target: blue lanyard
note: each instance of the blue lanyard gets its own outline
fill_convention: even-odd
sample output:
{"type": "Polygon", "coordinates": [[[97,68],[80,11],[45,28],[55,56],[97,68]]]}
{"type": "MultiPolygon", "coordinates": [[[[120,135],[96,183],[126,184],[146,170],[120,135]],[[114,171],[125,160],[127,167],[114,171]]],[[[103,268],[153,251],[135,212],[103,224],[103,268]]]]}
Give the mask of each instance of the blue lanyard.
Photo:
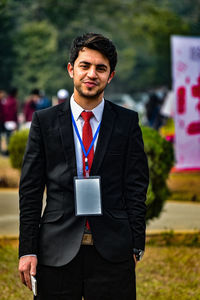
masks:
{"type": "Polygon", "coordinates": [[[79,132],[75,121],[73,115],[73,114],[71,111],[73,126],[74,124],[75,131],[79,140],[82,150],[86,158],[87,158],[93,146],[99,132],[101,123],[101,121],[96,131],[90,146],[87,152],[86,151],[81,138],[79,132]]]}

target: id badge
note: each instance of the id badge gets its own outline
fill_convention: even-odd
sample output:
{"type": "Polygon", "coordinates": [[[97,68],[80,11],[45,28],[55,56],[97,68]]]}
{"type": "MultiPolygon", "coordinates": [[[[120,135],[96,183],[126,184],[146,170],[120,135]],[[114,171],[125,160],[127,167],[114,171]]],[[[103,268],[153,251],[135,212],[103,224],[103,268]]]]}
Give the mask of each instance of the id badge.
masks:
{"type": "Polygon", "coordinates": [[[86,178],[74,177],[75,202],[75,215],[78,216],[93,216],[102,215],[102,201],[101,196],[100,177],[98,176],[93,176],[86,178]]]}

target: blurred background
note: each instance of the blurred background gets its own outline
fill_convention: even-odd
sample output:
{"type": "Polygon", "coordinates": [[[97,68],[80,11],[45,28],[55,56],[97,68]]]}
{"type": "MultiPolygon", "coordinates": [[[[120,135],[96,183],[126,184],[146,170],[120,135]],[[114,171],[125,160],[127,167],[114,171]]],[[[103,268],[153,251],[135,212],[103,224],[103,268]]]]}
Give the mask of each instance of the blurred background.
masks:
{"type": "MultiPolygon", "coordinates": [[[[10,131],[24,127],[30,127],[33,111],[59,103],[57,92],[61,89],[66,89],[69,98],[73,89],[73,84],[67,73],[67,66],[71,42],[75,36],[91,31],[101,33],[109,37],[116,44],[119,56],[116,76],[106,90],[106,98],[139,112],[141,123],[152,127],[158,130],[161,126],[166,124],[166,114],[162,114],[162,107],[172,87],[171,54],[170,39],[172,35],[198,36],[200,31],[200,0],[173,0],[107,0],[103,1],[79,0],[34,0],[0,0],[0,124],[0,134],[5,129],[8,143],[10,131]],[[6,125],[6,130],[2,123],[8,121],[14,121],[6,125]],[[1,106],[6,107],[2,113],[1,106]]],[[[174,132],[173,123],[169,121],[167,129],[161,130],[161,134],[167,135],[169,139],[173,139],[174,132]]],[[[172,117],[169,111],[167,117],[172,117]]]]}
{"type": "Polygon", "coordinates": [[[99,1],[83,0],[34,0],[0,0],[0,55],[1,59],[0,68],[0,89],[8,91],[13,87],[18,87],[18,100],[22,103],[34,88],[38,88],[49,97],[56,96],[57,91],[62,87],[72,92],[72,83],[67,74],[66,66],[68,62],[69,48],[74,37],[85,32],[98,32],[106,35],[116,44],[119,54],[119,61],[117,67],[117,74],[107,91],[108,95],[115,93],[127,93],[136,101],[145,101],[145,94],[153,90],[164,91],[171,88],[170,35],[183,35],[198,36],[200,31],[200,0],[173,0],[103,0],[99,1]]]}

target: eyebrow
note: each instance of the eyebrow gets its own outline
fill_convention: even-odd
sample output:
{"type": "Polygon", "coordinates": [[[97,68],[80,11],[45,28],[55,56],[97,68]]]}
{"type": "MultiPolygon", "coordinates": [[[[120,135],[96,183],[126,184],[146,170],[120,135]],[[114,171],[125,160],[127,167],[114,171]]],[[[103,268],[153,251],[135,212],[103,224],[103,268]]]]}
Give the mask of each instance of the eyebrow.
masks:
{"type": "MultiPolygon", "coordinates": [[[[106,70],[108,68],[107,65],[103,64],[98,64],[95,66],[100,67],[104,67],[106,70]]],[[[90,65],[92,64],[86,61],[80,61],[79,64],[83,64],[90,65]]]]}

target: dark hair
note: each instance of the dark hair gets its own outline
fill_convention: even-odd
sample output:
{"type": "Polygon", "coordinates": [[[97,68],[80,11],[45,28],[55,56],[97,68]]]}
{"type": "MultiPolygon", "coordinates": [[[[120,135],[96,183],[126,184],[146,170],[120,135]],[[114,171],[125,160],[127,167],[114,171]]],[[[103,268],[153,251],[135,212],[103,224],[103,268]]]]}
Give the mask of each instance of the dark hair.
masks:
{"type": "Polygon", "coordinates": [[[40,90],[38,88],[34,88],[33,91],[32,89],[30,94],[32,95],[36,95],[40,96],[40,90]]]}
{"type": "Polygon", "coordinates": [[[90,49],[96,50],[100,52],[109,60],[110,68],[110,72],[114,72],[117,62],[117,52],[115,47],[112,41],[100,34],[92,33],[87,33],[80,36],[79,36],[73,40],[70,52],[70,62],[73,67],[75,61],[79,55],[79,51],[86,47],[90,49]]]}
{"type": "Polygon", "coordinates": [[[12,87],[9,91],[9,95],[13,97],[17,97],[16,96],[18,92],[18,89],[16,87],[12,87]]]}

